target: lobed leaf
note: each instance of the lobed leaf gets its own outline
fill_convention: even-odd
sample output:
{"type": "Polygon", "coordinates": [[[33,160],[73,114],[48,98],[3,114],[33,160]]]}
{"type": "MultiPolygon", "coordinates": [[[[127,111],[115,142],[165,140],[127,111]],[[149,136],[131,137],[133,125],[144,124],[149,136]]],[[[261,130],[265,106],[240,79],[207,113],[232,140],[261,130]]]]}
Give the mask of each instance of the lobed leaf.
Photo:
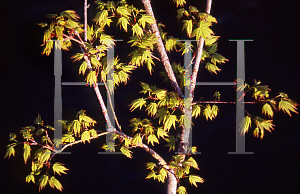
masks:
{"type": "Polygon", "coordinates": [[[137,23],[132,27],[133,35],[134,37],[135,33],[138,37],[141,37],[144,33],[143,34],[143,30],[137,23]]]}
{"type": "Polygon", "coordinates": [[[148,104],[146,109],[148,112],[148,116],[150,113],[150,117],[151,115],[152,117],[156,115],[157,111],[157,104],[153,102],[150,102],[152,103],[148,104]]]}
{"type": "Polygon", "coordinates": [[[27,163],[27,160],[30,155],[30,153],[31,149],[29,144],[28,143],[24,143],[23,152],[23,156],[25,164],[27,163]]]}
{"type": "Polygon", "coordinates": [[[138,146],[142,143],[142,139],[141,138],[140,133],[138,133],[133,137],[132,141],[132,145],[137,146],[138,146]]]}
{"type": "Polygon", "coordinates": [[[153,146],[154,146],[154,142],[159,144],[159,142],[156,136],[154,135],[156,134],[150,134],[148,137],[148,141],[147,142],[149,145],[149,141],[152,145],[153,146]]]}
{"type": "Polygon", "coordinates": [[[205,66],[205,67],[210,73],[214,73],[217,74],[217,71],[221,71],[221,69],[217,66],[211,63],[207,62],[205,66]]]}
{"type": "Polygon", "coordinates": [[[189,175],[189,181],[191,184],[192,185],[196,186],[197,188],[197,182],[203,183],[204,181],[204,179],[199,176],[195,175],[189,175]]]}
{"type": "Polygon", "coordinates": [[[131,151],[127,148],[124,146],[122,146],[120,150],[123,154],[129,158],[132,158],[132,153],[131,155],[132,151],[131,151]]]}
{"type": "Polygon", "coordinates": [[[8,148],[6,149],[6,153],[4,158],[7,158],[8,156],[8,160],[9,159],[11,155],[15,156],[15,151],[14,146],[16,145],[12,145],[8,146],[8,148]]]}
{"type": "Polygon", "coordinates": [[[187,29],[186,30],[188,37],[191,37],[192,33],[193,23],[192,25],[192,20],[191,19],[189,20],[183,20],[184,24],[183,25],[183,29],[187,29]]]}
{"type": "Polygon", "coordinates": [[[35,182],[35,178],[33,174],[31,173],[27,175],[26,178],[25,182],[30,183],[31,180],[34,184],[35,182]]]}
{"type": "Polygon", "coordinates": [[[148,162],[146,163],[147,169],[153,170],[155,168],[153,167],[157,167],[155,163],[152,162],[148,162]]]}
{"type": "Polygon", "coordinates": [[[158,140],[161,136],[164,140],[166,135],[167,138],[168,136],[169,135],[165,132],[167,131],[162,128],[160,126],[157,130],[157,134],[158,140]]]}
{"type": "Polygon", "coordinates": [[[60,172],[61,173],[66,174],[66,172],[64,171],[70,170],[65,167],[64,168],[64,164],[57,162],[55,163],[54,163],[52,167],[54,174],[56,173],[60,175],[61,176],[60,172]]]}
{"type": "Polygon", "coordinates": [[[48,182],[49,177],[46,175],[42,175],[40,179],[39,180],[39,191],[45,188],[45,187],[48,182]]]}
{"type": "Polygon", "coordinates": [[[53,176],[49,179],[48,183],[49,181],[49,185],[53,188],[57,188],[56,189],[62,192],[63,188],[60,182],[53,176]]]}
{"type": "Polygon", "coordinates": [[[146,106],[146,100],[144,98],[140,98],[135,100],[130,104],[131,106],[130,111],[132,111],[139,107],[141,111],[141,108],[144,106],[146,106]]]}
{"type": "Polygon", "coordinates": [[[180,186],[180,188],[179,186],[177,190],[178,194],[187,194],[186,188],[183,186],[180,186]]]}
{"type": "Polygon", "coordinates": [[[262,108],[262,112],[265,116],[266,114],[271,118],[272,118],[274,114],[274,113],[270,104],[269,103],[265,103],[263,107],[262,108]]]}
{"type": "Polygon", "coordinates": [[[290,102],[292,101],[281,99],[281,101],[280,101],[278,106],[279,110],[281,110],[285,113],[287,113],[290,117],[292,116],[290,112],[291,111],[298,114],[297,110],[296,112],[297,107],[296,109],[297,104],[290,102]]]}
{"type": "Polygon", "coordinates": [[[90,144],[90,135],[89,131],[84,131],[81,135],[81,139],[85,145],[85,141],[88,141],[90,144]]]}
{"type": "Polygon", "coordinates": [[[169,131],[172,126],[176,129],[176,121],[178,121],[177,117],[175,116],[177,115],[167,115],[166,118],[166,120],[164,124],[164,129],[168,131],[169,131]]]}

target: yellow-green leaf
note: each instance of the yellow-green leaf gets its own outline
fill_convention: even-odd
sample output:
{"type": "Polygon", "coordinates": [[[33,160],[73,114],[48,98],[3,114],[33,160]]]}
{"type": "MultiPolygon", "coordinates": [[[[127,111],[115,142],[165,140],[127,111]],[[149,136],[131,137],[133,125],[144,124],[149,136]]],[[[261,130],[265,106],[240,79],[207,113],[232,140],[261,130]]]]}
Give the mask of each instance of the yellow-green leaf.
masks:
{"type": "Polygon", "coordinates": [[[216,53],[214,54],[212,54],[211,57],[211,64],[212,62],[215,66],[217,62],[218,63],[221,64],[222,63],[226,63],[224,62],[229,60],[227,59],[220,54],[216,53]]]}
{"type": "Polygon", "coordinates": [[[146,100],[144,98],[140,98],[135,100],[130,104],[131,106],[130,111],[132,111],[139,107],[141,111],[141,108],[144,106],[146,106],[146,100]]]}
{"type": "Polygon", "coordinates": [[[157,136],[158,138],[162,137],[164,140],[166,135],[167,138],[168,136],[168,135],[166,131],[167,130],[162,129],[164,128],[159,127],[157,130],[157,136]]]}
{"type": "Polygon", "coordinates": [[[195,105],[192,106],[192,116],[195,116],[196,119],[199,115],[200,116],[201,111],[201,107],[200,106],[195,104],[195,105]]]}
{"type": "Polygon", "coordinates": [[[86,61],[83,61],[79,69],[79,74],[80,74],[84,75],[86,71],[87,67],[87,65],[86,61]]]}
{"type": "Polygon", "coordinates": [[[122,146],[120,150],[123,154],[129,158],[132,158],[132,153],[131,155],[132,151],[131,151],[124,146],[122,146]]]}
{"type": "Polygon", "coordinates": [[[285,113],[287,113],[290,117],[292,116],[290,112],[291,111],[298,114],[297,110],[296,112],[297,107],[296,109],[297,104],[290,102],[291,101],[281,99],[280,103],[279,101],[279,107],[278,105],[279,110],[281,110],[285,113]]]}
{"type": "Polygon", "coordinates": [[[175,116],[177,115],[168,115],[166,118],[166,123],[165,121],[164,128],[165,130],[169,131],[172,126],[173,126],[175,130],[176,128],[176,121],[178,121],[177,117],[175,116]]]}
{"type": "Polygon", "coordinates": [[[51,151],[47,149],[46,149],[44,150],[43,150],[40,157],[39,156],[39,161],[40,165],[49,160],[49,159],[51,155],[51,151]]]}
{"type": "Polygon", "coordinates": [[[184,24],[183,25],[183,29],[186,29],[188,37],[191,37],[193,24],[192,25],[192,20],[191,19],[189,20],[183,20],[184,24]]]}
{"type": "Polygon", "coordinates": [[[136,33],[137,35],[137,36],[141,37],[143,34],[143,30],[138,24],[137,22],[132,28],[133,33],[133,37],[136,33]]]}
{"type": "Polygon", "coordinates": [[[127,8],[128,7],[123,6],[119,6],[116,11],[117,11],[118,14],[126,16],[129,16],[130,14],[127,8]]]}
{"type": "Polygon", "coordinates": [[[214,73],[217,74],[217,71],[221,71],[221,69],[217,66],[211,63],[207,62],[205,66],[205,67],[210,73],[214,73]]]}
{"type": "Polygon", "coordinates": [[[187,194],[186,188],[184,186],[180,186],[177,190],[178,194],[187,194]]]}
{"type": "Polygon", "coordinates": [[[128,19],[124,17],[122,17],[118,19],[118,21],[117,25],[120,24],[120,28],[122,24],[122,28],[127,32],[127,26],[129,23],[128,19]]]}
{"type": "Polygon", "coordinates": [[[204,179],[199,176],[195,175],[189,175],[189,181],[191,184],[192,185],[196,186],[197,188],[197,182],[202,183],[204,182],[204,179]]]}
{"type": "Polygon", "coordinates": [[[85,145],[85,141],[88,141],[90,144],[90,135],[89,131],[84,131],[81,135],[81,139],[85,145]]]}
{"type": "Polygon", "coordinates": [[[40,179],[39,180],[39,191],[40,191],[45,188],[45,187],[48,182],[49,177],[46,175],[42,175],[40,179]]]}
{"type": "Polygon", "coordinates": [[[89,85],[91,86],[95,84],[97,84],[97,79],[96,72],[94,71],[90,71],[86,78],[87,79],[85,79],[87,84],[91,84],[89,85]]]}
{"type": "Polygon", "coordinates": [[[150,114],[152,117],[156,115],[157,111],[157,104],[153,102],[149,103],[151,104],[148,104],[146,109],[148,112],[148,116],[150,114]]]}
{"type": "Polygon", "coordinates": [[[63,134],[62,138],[62,142],[65,143],[71,143],[75,141],[75,139],[72,134],[68,134],[70,133],[66,134],[63,134]]]}
{"type": "Polygon", "coordinates": [[[62,175],[60,173],[66,174],[66,172],[64,171],[68,170],[70,170],[65,167],[64,168],[64,164],[57,162],[55,163],[54,163],[52,168],[55,175],[56,172],[57,174],[62,175]]]}
{"type": "Polygon", "coordinates": [[[3,158],[7,158],[8,156],[8,160],[9,159],[11,155],[15,156],[15,152],[14,145],[13,147],[12,145],[8,147],[6,151],[5,157],[3,158]]]}
{"type": "Polygon", "coordinates": [[[240,126],[241,128],[241,134],[243,134],[243,135],[248,132],[248,131],[251,126],[251,117],[247,116],[246,115],[243,119],[243,120],[240,126]]]}
{"type": "Polygon", "coordinates": [[[213,34],[213,31],[209,28],[211,25],[211,23],[207,22],[204,20],[200,20],[199,25],[199,27],[194,30],[192,34],[192,37],[196,37],[197,41],[198,39],[199,41],[200,37],[204,38],[204,40],[205,40],[213,34]]]}
{"type": "Polygon", "coordinates": [[[264,106],[262,108],[262,113],[266,115],[267,114],[271,119],[273,117],[274,113],[270,104],[268,103],[264,104],[264,106]]]}
{"type": "Polygon", "coordinates": [[[156,134],[150,134],[148,137],[148,142],[147,142],[149,145],[149,141],[152,145],[153,146],[154,146],[154,142],[159,144],[159,142],[156,136],[154,135],[156,134]]]}
{"type": "Polygon", "coordinates": [[[96,138],[97,137],[97,133],[94,129],[90,129],[92,130],[89,130],[90,136],[96,138]]]}
{"type": "Polygon", "coordinates": [[[148,162],[146,163],[147,169],[153,170],[155,168],[153,167],[157,167],[155,163],[152,162],[148,162]]]}
{"type": "Polygon", "coordinates": [[[35,178],[33,174],[31,173],[27,175],[26,178],[25,182],[30,183],[31,180],[34,184],[35,182],[35,178]]]}
{"type": "Polygon", "coordinates": [[[53,176],[49,179],[49,184],[52,188],[56,188],[57,190],[62,191],[63,188],[60,182],[53,176]]]}
{"type": "Polygon", "coordinates": [[[31,149],[29,144],[25,143],[24,142],[23,152],[23,156],[25,164],[27,163],[27,160],[30,155],[30,153],[31,149]]]}
{"type": "Polygon", "coordinates": [[[159,172],[160,178],[162,183],[163,181],[164,183],[164,181],[167,177],[167,172],[165,168],[161,168],[159,172]]]}
{"type": "Polygon", "coordinates": [[[132,140],[132,145],[137,146],[139,146],[142,142],[142,140],[140,134],[139,133],[135,135],[132,140]]]}

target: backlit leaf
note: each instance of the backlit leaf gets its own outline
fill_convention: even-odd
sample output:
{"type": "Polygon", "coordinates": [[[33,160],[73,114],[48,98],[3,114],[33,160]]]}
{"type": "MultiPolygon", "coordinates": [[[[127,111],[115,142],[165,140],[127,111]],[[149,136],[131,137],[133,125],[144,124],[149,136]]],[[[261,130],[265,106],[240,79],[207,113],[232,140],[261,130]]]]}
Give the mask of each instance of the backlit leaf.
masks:
{"type": "Polygon", "coordinates": [[[63,188],[60,182],[53,176],[49,179],[48,183],[49,181],[49,185],[53,188],[57,188],[56,189],[62,192],[63,188]]]}
{"type": "Polygon", "coordinates": [[[162,129],[164,128],[158,127],[157,132],[157,136],[158,138],[162,137],[164,140],[166,135],[167,138],[168,136],[168,135],[166,131],[167,130],[162,129]]]}
{"type": "Polygon", "coordinates": [[[75,139],[71,133],[67,133],[69,134],[63,134],[62,138],[62,142],[65,143],[71,143],[75,141],[75,139]]]}
{"type": "Polygon", "coordinates": [[[122,27],[127,33],[127,26],[129,23],[128,19],[124,17],[122,17],[118,19],[118,21],[117,25],[120,24],[120,28],[122,25],[122,27]]]}
{"type": "Polygon", "coordinates": [[[159,173],[161,180],[159,181],[163,182],[164,182],[164,181],[167,177],[167,172],[165,168],[161,168],[159,172],[159,173]]]}
{"type": "Polygon", "coordinates": [[[8,146],[7,150],[6,148],[6,153],[4,158],[7,158],[8,156],[8,160],[9,159],[11,155],[15,156],[15,151],[14,146],[10,145],[12,146],[8,146]]]}
{"type": "Polygon", "coordinates": [[[152,162],[148,162],[146,163],[147,169],[153,170],[155,168],[153,167],[157,167],[155,163],[152,162]]]}
{"type": "Polygon", "coordinates": [[[183,29],[186,29],[188,37],[191,37],[192,33],[192,28],[193,26],[191,18],[190,20],[183,20],[184,24],[183,25],[183,29]]]}
{"type": "Polygon", "coordinates": [[[195,104],[195,105],[192,106],[192,116],[195,116],[196,119],[199,115],[200,116],[201,111],[201,107],[200,106],[195,104]]]}
{"type": "Polygon", "coordinates": [[[152,145],[153,146],[154,146],[154,142],[159,144],[159,142],[156,136],[154,135],[156,134],[150,134],[148,137],[148,142],[147,142],[149,145],[149,141],[152,145]]]}
{"type": "Polygon", "coordinates": [[[45,187],[48,182],[49,177],[46,175],[42,175],[39,180],[39,191],[40,191],[45,188],[45,187]]]}
{"type": "Polygon", "coordinates": [[[118,6],[117,10],[116,10],[118,14],[125,16],[129,16],[130,14],[127,8],[128,7],[122,6],[118,6]]]}
{"type": "Polygon", "coordinates": [[[177,115],[169,115],[166,117],[166,121],[164,125],[164,129],[168,131],[169,131],[172,126],[176,129],[176,126],[175,125],[178,120],[176,116],[177,115]]]}
{"type": "Polygon", "coordinates": [[[90,129],[92,130],[89,130],[90,136],[96,138],[97,137],[97,133],[94,129],[90,129]]]}
{"type": "Polygon", "coordinates": [[[200,37],[204,38],[204,40],[205,40],[213,34],[213,31],[209,28],[211,25],[211,23],[207,22],[203,21],[205,20],[200,20],[199,25],[199,27],[195,29],[194,30],[192,34],[192,37],[196,37],[197,41],[198,39],[199,41],[200,37]]]}
{"type": "Polygon", "coordinates": [[[148,179],[153,178],[154,180],[158,177],[157,176],[154,171],[152,171],[147,175],[146,179],[148,179]]]}
{"type": "Polygon", "coordinates": [[[217,71],[221,71],[221,69],[217,66],[211,63],[207,62],[205,66],[205,67],[210,73],[214,73],[217,74],[217,71]]]}
{"type": "Polygon", "coordinates": [[[195,175],[189,175],[189,181],[191,184],[192,185],[196,186],[197,188],[197,182],[202,183],[204,182],[204,179],[199,176],[195,175]]]}
{"type": "Polygon", "coordinates": [[[132,158],[132,153],[131,155],[132,151],[131,151],[125,147],[123,145],[120,150],[123,154],[129,158],[132,158]]]}
{"type": "Polygon", "coordinates": [[[179,125],[182,126],[183,125],[185,129],[189,129],[191,126],[191,121],[189,117],[185,115],[181,115],[179,121],[179,125]]]}
{"type": "Polygon", "coordinates": [[[195,158],[190,157],[189,159],[184,162],[187,162],[187,165],[196,169],[199,170],[199,168],[197,162],[193,159],[195,158]]]}
{"type": "Polygon", "coordinates": [[[131,106],[130,111],[132,111],[139,107],[141,111],[141,108],[144,106],[146,106],[146,100],[144,98],[140,98],[135,100],[130,104],[131,106]]]}
{"type": "Polygon", "coordinates": [[[49,160],[49,159],[51,155],[51,151],[47,149],[44,149],[42,152],[40,157],[39,158],[39,163],[40,165],[49,160]]]}
{"type": "Polygon", "coordinates": [[[66,174],[65,170],[66,171],[70,169],[67,169],[64,165],[64,164],[57,162],[55,163],[54,163],[52,167],[54,174],[56,173],[60,175],[62,175],[60,173],[66,174]]]}
{"type": "Polygon", "coordinates": [[[80,74],[84,75],[86,71],[87,67],[87,65],[86,61],[83,61],[79,69],[79,74],[80,74]]]}
{"type": "Polygon", "coordinates": [[[212,62],[215,66],[216,64],[217,63],[221,64],[222,63],[226,63],[224,62],[229,60],[227,59],[221,55],[217,53],[213,54],[211,56],[211,64],[212,62]]]}
{"type": "Polygon", "coordinates": [[[148,111],[148,115],[152,116],[152,117],[156,115],[157,111],[157,104],[153,102],[152,101],[149,105],[148,103],[146,110],[148,111]]]}
{"type": "Polygon", "coordinates": [[[136,33],[137,35],[137,36],[141,37],[143,34],[143,29],[137,24],[135,24],[132,28],[133,33],[133,37],[136,33]]]}
{"type": "Polygon", "coordinates": [[[86,140],[87,141],[90,143],[90,135],[89,131],[84,131],[81,135],[81,140],[83,140],[84,145],[86,140]]]}
{"type": "Polygon", "coordinates": [[[35,182],[35,178],[33,174],[31,173],[32,174],[28,174],[26,177],[26,178],[25,182],[30,183],[31,180],[34,184],[35,182]]]}
{"type": "Polygon", "coordinates": [[[142,17],[138,20],[139,26],[140,24],[143,28],[144,30],[146,23],[151,24],[155,23],[155,22],[154,18],[148,15],[144,15],[146,14],[142,15],[142,17]]]}
{"type": "Polygon", "coordinates": [[[265,103],[263,107],[262,108],[262,112],[265,116],[266,114],[271,118],[272,118],[274,114],[274,113],[270,104],[269,103],[265,103]]]}
{"type": "Polygon", "coordinates": [[[178,194],[187,194],[186,188],[184,186],[180,186],[177,190],[178,194]]]}
{"type": "Polygon", "coordinates": [[[142,142],[142,141],[141,137],[139,133],[138,133],[133,137],[132,141],[132,145],[137,146],[139,146],[142,142]]]}
{"type": "Polygon", "coordinates": [[[281,99],[280,103],[279,101],[279,107],[278,105],[279,110],[281,110],[285,113],[287,113],[290,117],[292,116],[290,112],[291,111],[298,114],[297,110],[296,112],[297,107],[296,109],[297,104],[295,104],[287,100],[281,99]]]}
{"type": "Polygon", "coordinates": [[[176,5],[176,7],[180,6],[184,6],[185,3],[186,5],[186,1],[184,0],[173,0],[176,5]]]}
{"type": "Polygon", "coordinates": [[[25,143],[24,142],[23,152],[23,156],[25,164],[27,163],[27,160],[30,155],[30,153],[31,149],[29,144],[25,143]]]}
{"type": "Polygon", "coordinates": [[[87,85],[90,84],[90,86],[95,85],[93,84],[97,84],[97,80],[96,73],[95,71],[90,71],[87,76],[85,80],[86,80],[87,85]]]}
{"type": "Polygon", "coordinates": [[[243,120],[240,125],[241,133],[241,134],[245,135],[244,134],[248,132],[248,131],[251,126],[251,117],[247,116],[246,115],[243,119],[243,120]]]}

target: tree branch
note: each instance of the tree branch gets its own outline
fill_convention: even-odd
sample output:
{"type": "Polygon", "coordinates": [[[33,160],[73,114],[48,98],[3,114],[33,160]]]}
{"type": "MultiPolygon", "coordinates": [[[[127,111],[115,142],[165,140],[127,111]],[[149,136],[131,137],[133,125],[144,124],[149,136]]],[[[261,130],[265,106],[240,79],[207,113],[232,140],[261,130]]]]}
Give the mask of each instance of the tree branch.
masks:
{"type": "MultiPolygon", "coordinates": [[[[171,65],[167,54],[161,37],[159,32],[158,27],[156,22],[155,22],[149,26],[151,26],[151,29],[155,35],[155,36],[157,39],[157,44],[156,42],[157,47],[157,51],[159,52],[161,60],[165,68],[167,74],[171,82],[171,86],[180,97],[183,98],[184,96],[178,84],[171,65]]],[[[144,5],[146,13],[151,16],[155,19],[151,4],[150,5],[150,0],[142,0],[142,2],[144,5]]]]}
{"type": "MultiPolygon", "coordinates": [[[[190,97],[193,98],[194,94],[195,87],[196,83],[197,76],[200,64],[202,54],[204,43],[204,38],[200,37],[200,40],[198,46],[197,53],[194,66],[192,77],[191,86],[190,97]]],[[[206,13],[209,14],[210,14],[211,8],[212,0],[207,0],[206,9],[206,13]]]]}

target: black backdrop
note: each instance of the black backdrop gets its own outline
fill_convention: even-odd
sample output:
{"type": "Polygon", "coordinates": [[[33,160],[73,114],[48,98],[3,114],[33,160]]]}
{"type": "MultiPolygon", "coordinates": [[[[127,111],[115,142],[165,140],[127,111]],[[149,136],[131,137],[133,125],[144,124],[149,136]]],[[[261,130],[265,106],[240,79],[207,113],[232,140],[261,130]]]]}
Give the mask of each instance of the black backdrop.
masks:
{"type": "MultiPolygon", "coordinates": [[[[246,151],[254,152],[254,155],[228,155],[227,152],[235,151],[235,109],[233,105],[221,105],[218,117],[213,121],[205,121],[204,117],[195,121],[193,143],[202,154],[195,156],[201,170],[192,173],[198,174],[205,179],[204,184],[198,184],[198,188],[191,187],[187,180],[183,180],[182,184],[187,187],[189,193],[299,193],[299,115],[293,114],[292,118],[280,112],[274,116],[275,132],[266,132],[264,140],[254,138],[251,133],[246,135],[246,151]]],[[[53,99],[54,95],[53,54],[48,57],[40,55],[43,35],[43,30],[35,24],[45,21],[45,15],[49,13],[58,13],[67,9],[76,10],[81,17],[83,1],[73,1],[69,0],[55,1],[34,0],[30,1],[15,1],[1,0],[1,35],[2,39],[1,54],[1,134],[0,155],[5,156],[5,147],[8,143],[8,133],[13,132],[17,133],[22,126],[32,125],[38,111],[46,124],[53,125],[53,99]]],[[[294,2],[246,0],[235,1],[228,0],[224,1],[214,1],[211,13],[219,20],[212,28],[216,34],[222,36],[219,40],[219,52],[230,60],[221,67],[222,71],[216,77],[203,70],[198,81],[234,81],[236,65],[236,43],[227,39],[253,39],[253,42],[246,42],[246,81],[252,83],[255,77],[271,87],[273,96],[282,91],[288,93],[291,98],[299,102],[299,70],[297,66],[296,27],[296,15],[294,2]]],[[[98,155],[104,142],[104,138],[84,145],[76,145],[69,149],[72,154],[56,156],[53,160],[64,163],[69,170],[67,175],[58,178],[64,186],[64,193],[165,193],[166,185],[156,181],[144,179],[148,172],[144,164],[153,160],[150,155],[139,149],[134,149],[133,160],[120,155],[98,155]]],[[[139,81],[155,84],[164,88],[170,89],[155,72],[151,77],[145,67],[135,70],[128,84],[118,87],[115,94],[116,111],[124,129],[129,135],[128,119],[147,115],[135,111],[131,114],[126,106],[139,96],[139,81]]],[[[105,126],[103,117],[92,88],[81,86],[63,86],[63,119],[72,119],[78,110],[86,109],[88,114],[98,121],[97,129],[102,130],[105,126]]],[[[30,165],[24,165],[22,158],[22,150],[21,145],[16,151],[16,157],[1,160],[1,193],[21,193],[25,192],[38,193],[38,186],[25,183],[25,177],[30,171],[30,165]]],[[[152,4],[157,20],[165,24],[168,34],[182,39],[186,38],[180,23],[176,23],[176,10],[171,0],[163,1],[152,0],[152,4]]],[[[62,81],[83,81],[82,77],[78,76],[79,63],[72,63],[70,58],[78,49],[75,44],[71,52],[63,52],[63,72],[62,81]]],[[[205,96],[206,99],[212,98],[213,92],[219,89],[223,100],[235,100],[234,88],[227,86],[197,86],[195,97],[205,96]]],[[[109,31],[118,39],[124,39],[124,42],[117,42],[116,55],[126,59],[128,47],[124,35],[115,29],[109,31]]],[[[168,161],[173,153],[167,153],[167,149],[160,144],[157,149],[168,161]]],[[[203,11],[205,2],[189,1],[203,11]]],[[[247,108],[254,113],[259,114],[260,106],[256,105],[247,108]]],[[[96,14],[92,4],[89,13],[89,20],[96,14]]],[[[47,186],[43,193],[58,193],[47,186]]],[[[162,65],[157,63],[155,67],[156,72],[163,71],[162,65]]],[[[184,59],[171,55],[172,60],[182,61],[184,59]]],[[[142,7],[140,1],[131,1],[137,6],[142,7]]]]}

